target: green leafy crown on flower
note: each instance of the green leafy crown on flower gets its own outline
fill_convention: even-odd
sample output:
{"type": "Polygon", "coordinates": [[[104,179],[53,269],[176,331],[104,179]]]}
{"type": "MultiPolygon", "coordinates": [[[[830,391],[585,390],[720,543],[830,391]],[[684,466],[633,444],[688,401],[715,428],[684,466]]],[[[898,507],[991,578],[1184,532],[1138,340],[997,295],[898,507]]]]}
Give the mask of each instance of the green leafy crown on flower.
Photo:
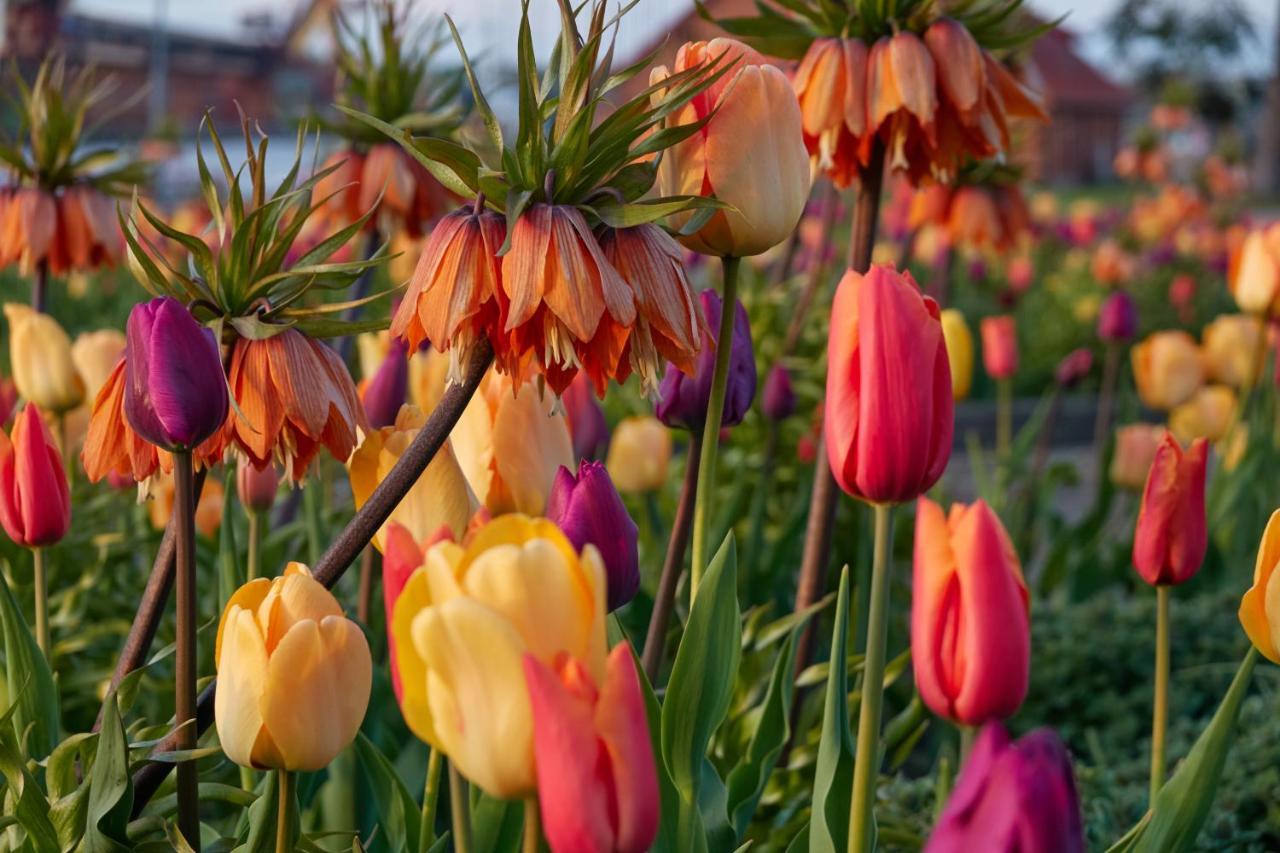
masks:
{"type": "Polygon", "coordinates": [[[396,140],[443,184],[463,197],[482,197],[487,205],[506,215],[510,226],[528,206],[538,201],[577,206],[591,224],[625,227],[656,221],[675,213],[697,209],[684,230],[696,230],[723,203],[698,196],[671,196],[641,201],[656,181],[657,155],[700,130],[711,116],[675,126],[668,123],[686,104],[731,69],[728,63],[715,62],[676,73],[611,109],[609,95],[652,63],[652,54],[615,73],[611,68],[619,19],[635,6],[634,0],[606,19],[605,2],[593,3],[585,38],[579,32],[575,11],[566,0],[561,0],[561,29],[546,70],[539,74],[530,30],[528,0],[523,0],[517,47],[518,122],[515,140],[506,139],[498,119],[480,87],[471,62],[454,25],[446,16],[486,132],[484,141],[475,145],[414,135],[410,129],[394,126],[378,117],[346,107],[339,108],[396,140]]]}
{"type": "Polygon", "coordinates": [[[316,170],[307,179],[301,179],[307,128],[299,128],[292,166],[273,192],[266,187],[268,137],[241,113],[245,158],[235,167],[208,114],[200,124],[211,140],[226,192],[221,192],[198,141],[197,160],[202,194],[212,221],[200,235],[178,231],[134,197],[132,210],[118,212],[138,280],[154,295],[170,295],[189,303],[197,316],[221,333],[226,324],[242,337],[261,340],[293,326],[313,338],[342,335],[385,326],[386,321],[348,322],[337,318],[342,311],[386,295],[381,292],[353,301],[304,304],[304,298],[315,289],[338,291],[348,288],[369,268],[385,259],[385,245],[366,259],[335,261],[332,257],[360,232],[369,214],[332,233],[308,239],[308,248],[294,246],[310,220],[329,198],[313,198],[315,185],[339,166],[316,170]],[[144,222],[166,240],[181,246],[189,257],[184,269],[170,262],[155,239],[139,226],[144,222]]]}
{"type": "Polygon", "coordinates": [[[16,131],[12,138],[0,141],[0,161],[14,173],[18,182],[50,191],[76,184],[89,185],[109,194],[125,194],[133,186],[146,182],[148,176],[145,165],[125,157],[118,148],[91,142],[93,133],[99,126],[136,102],[136,98],[122,100],[111,109],[105,106],[117,91],[117,81],[112,77],[99,77],[91,66],[70,73],[62,56],[50,56],[41,64],[33,81],[28,85],[15,66],[10,72],[10,83],[6,97],[18,119],[16,131]]]}
{"type": "MultiPolygon", "coordinates": [[[[448,136],[466,119],[468,108],[461,97],[467,80],[461,68],[433,70],[438,52],[450,39],[439,22],[409,27],[407,4],[401,8],[394,0],[371,0],[364,8],[364,27],[359,26],[339,8],[332,15],[338,74],[336,101],[338,107],[363,112],[399,129],[419,135],[448,136]]],[[[378,130],[344,112],[339,120],[317,117],[319,125],[351,142],[370,146],[386,139],[378,130]]]]}
{"type": "Polygon", "coordinates": [[[1025,46],[1061,22],[1061,18],[1051,22],[1036,22],[1022,12],[1023,0],[957,0],[953,3],[934,0],[754,0],[759,14],[754,16],[716,19],[701,0],[695,0],[699,15],[766,54],[786,59],[801,58],[815,38],[830,37],[858,38],[868,43],[901,31],[922,32],[937,19],[946,16],[962,24],[981,47],[994,52],[1013,51],[1025,46]]]}

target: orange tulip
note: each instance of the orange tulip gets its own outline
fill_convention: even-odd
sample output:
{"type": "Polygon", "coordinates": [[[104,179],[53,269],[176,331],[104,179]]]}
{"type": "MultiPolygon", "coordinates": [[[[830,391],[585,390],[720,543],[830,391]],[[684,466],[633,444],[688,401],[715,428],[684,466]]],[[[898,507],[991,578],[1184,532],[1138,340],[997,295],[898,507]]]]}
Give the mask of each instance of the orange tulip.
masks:
{"type": "Polygon", "coordinates": [[[1249,232],[1233,256],[1228,281],[1233,295],[1243,312],[1257,314],[1274,314],[1280,311],[1280,222],[1266,228],[1249,232]]]}
{"type": "Polygon", "coordinates": [[[845,188],[858,176],[857,148],[867,126],[866,106],[867,48],[862,40],[850,38],[817,38],[811,44],[794,75],[793,84],[800,105],[805,145],[817,167],[825,172],[838,187],[845,188]]]}
{"type": "Polygon", "coordinates": [[[1276,510],[1270,517],[1259,545],[1252,585],[1242,597],[1238,613],[1239,620],[1251,642],[1263,656],[1275,663],[1280,663],[1280,574],[1276,570],[1280,562],[1280,510],[1276,510]]]}
{"type": "Polygon", "coordinates": [[[996,379],[1008,379],[1016,373],[1018,365],[1018,350],[1016,321],[1012,315],[1000,315],[983,318],[980,328],[983,348],[983,357],[984,367],[989,376],[996,379]]]}
{"type": "Polygon", "coordinates": [[[923,497],[917,503],[911,618],[911,647],[915,679],[923,701],[938,715],[964,725],[976,725],[1015,714],[1027,693],[1030,658],[1029,599],[1019,560],[1009,537],[996,515],[981,499],[972,505],[954,504],[948,516],[939,505],[923,497]]]}
{"type": "Polygon", "coordinates": [[[36,405],[28,403],[18,415],[10,437],[0,431],[0,523],[13,542],[23,547],[38,548],[58,542],[67,532],[70,522],[70,498],[67,478],[62,459],[36,405]]]}
{"type": "Polygon", "coordinates": [[[1265,326],[1260,324],[1258,318],[1241,314],[1224,314],[1212,319],[1202,330],[1202,354],[1208,376],[1212,379],[1234,387],[1255,383],[1260,377],[1254,375],[1262,369],[1267,343],[1265,326]]]}
{"type": "Polygon", "coordinates": [[[1207,532],[1205,506],[1205,485],[1208,445],[1204,438],[1195,439],[1186,452],[1172,435],[1167,432],[1156,452],[1145,486],[1133,544],[1133,564],[1144,581],[1153,585],[1176,585],[1191,579],[1200,570],[1207,547],[1207,532]]]}
{"type": "MultiPolygon", "coordinates": [[[[695,232],[678,238],[687,247],[702,254],[743,257],[757,255],[782,242],[793,231],[801,216],[811,183],[800,107],[787,77],[751,48],[733,39],[719,38],[706,42],[687,42],[677,51],[674,74],[713,62],[729,70],[672,118],[675,125],[708,120],[701,130],[666,151],[659,164],[658,181],[663,195],[711,195],[728,205],[695,232]]],[[[652,71],[650,83],[655,85],[670,74],[665,66],[652,71]]],[[[679,229],[695,214],[688,212],[672,217],[672,223],[679,229]]]]}
{"type": "Polygon", "coordinates": [[[1167,411],[1188,400],[1204,382],[1205,369],[1200,352],[1193,338],[1184,331],[1162,331],[1153,334],[1133,347],[1131,357],[1135,381],[1141,401],[1150,408],[1167,411]]]}

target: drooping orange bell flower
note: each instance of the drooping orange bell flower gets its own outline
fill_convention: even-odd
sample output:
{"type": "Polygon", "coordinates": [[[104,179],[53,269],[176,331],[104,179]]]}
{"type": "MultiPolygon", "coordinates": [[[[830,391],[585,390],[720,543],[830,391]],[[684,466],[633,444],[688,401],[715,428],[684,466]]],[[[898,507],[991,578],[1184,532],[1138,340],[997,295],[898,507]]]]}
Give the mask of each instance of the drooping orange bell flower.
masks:
{"type": "Polygon", "coordinates": [[[57,195],[36,187],[22,187],[4,192],[0,197],[0,266],[17,264],[22,275],[30,275],[40,262],[47,262],[50,273],[61,276],[73,271],[88,271],[118,263],[122,255],[123,241],[116,219],[113,201],[95,188],[85,185],[71,185],[57,195]]]}
{"type": "Polygon", "coordinates": [[[801,109],[805,145],[818,167],[828,175],[837,187],[846,188],[858,175],[857,147],[867,127],[866,85],[868,52],[865,43],[859,39],[827,37],[814,40],[795,73],[793,84],[801,109]]]}
{"type": "Polygon", "coordinates": [[[430,173],[394,143],[376,144],[365,153],[352,150],[337,151],[325,160],[321,170],[336,167],[316,183],[313,192],[316,199],[323,200],[330,229],[347,225],[370,213],[366,228],[382,227],[387,233],[405,231],[416,237],[426,232],[428,223],[438,216],[446,202],[447,192],[430,173]]]}
{"type": "Polygon", "coordinates": [[[299,482],[322,446],[328,448],[335,458],[346,461],[356,444],[357,428],[368,429],[365,414],[348,371],[334,350],[292,328],[262,340],[236,339],[229,368],[230,389],[241,413],[228,418],[231,437],[255,465],[264,465],[276,458],[283,464],[286,474],[299,482]]]}
{"type": "Polygon", "coordinates": [[[1030,231],[1031,215],[1021,191],[1016,184],[983,184],[956,186],[930,184],[920,188],[912,199],[908,217],[908,227],[915,230],[930,224],[942,228],[952,244],[975,249],[991,248],[1000,251],[1008,250],[1030,231]]]}
{"type": "Polygon", "coordinates": [[[38,264],[47,259],[55,238],[57,225],[57,209],[53,196],[35,187],[21,187],[5,192],[0,210],[0,267],[16,263],[22,276],[31,275],[38,264]]]}

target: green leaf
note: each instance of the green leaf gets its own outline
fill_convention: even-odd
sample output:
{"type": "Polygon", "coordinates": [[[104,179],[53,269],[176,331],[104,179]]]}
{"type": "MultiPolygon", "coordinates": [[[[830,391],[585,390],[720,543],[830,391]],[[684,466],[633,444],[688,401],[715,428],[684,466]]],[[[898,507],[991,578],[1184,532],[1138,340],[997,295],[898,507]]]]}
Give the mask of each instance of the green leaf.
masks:
{"type": "Polygon", "coordinates": [[[1177,853],[1194,849],[1196,840],[1209,814],[1235,733],[1235,724],[1258,657],[1257,649],[1250,647],[1217,711],[1184,760],[1156,797],[1152,810],[1119,841],[1110,848],[1110,853],[1177,853]]]}
{"type": "Polygon", "coordinates": [[[104,702],[101,729],[90,777],[86,820],[83,849],[89,853],[112,853],[127,849],[127,827],[133,803],[132,780],[129,771],[128,744],[114,692],[104,702]]]}
{"type": "Polygon", "coordinates": [[[796,627],[787,637],[778,653],[756,730],[749,743],[746,756],[730,773],[727,780],[729,809],[732,826],[739,839],[744,836],[780,753],[790,736],[789,716],[793,692],[796,636],[800,628],[796,627]]]}
{"type": "Polygon", "coordinates": [[[473,833],[471,853],[509,853],[518,850],[523,833],[523,813],[524,803],[518,800],[501,800],[474,789],[479,794],[473,800],[471,824],[473,833]]]}
{"type": "Polygon", "coordinates": [[[718,781],[706,756],[710,741],[728,711],[736,679],[741,651],[740,614],[737,596],[736,551],[732,534],[728,535],[708,567],[698,595],[692,605],[684,634],[676,654],[662,709],[662,751],[680,800],[676,839],[681,850],[723,849],[724,845],[711,843],[709,834],[727,826],[727,814],[702,814],[703,805],[714,805],[713,789],[718,781]]]}
{"type": "MultiPolygon", "coordinates": [[[[12,732],[4,731],[0,733],[0,773],[7,784],[6,806],[27,834],[27,845],[20,849],[29,849],[39,853],[59,853],[61,848],[57,834],[50,820],[50,807],[45,795],[40,789],[16,745],[16,739],[12,732]]],[[[7,727],[12,721],[4,718],[3,722],[7,727]]]]}
{"type": "MultiPolygon", "coordinates": [[[[816,764],[809,831],[809,852],[814,853],[836,853],[846,850],[854,765],[854,745],[849,720],[847,670],[845,666],[834,665],[829,668],[822,727],[816,764]]],[[[846,565],[841,573],[830,657],[830,661],[845,661],[848,652],[849,614],[849,571],[846,565]]]]}
{"type": "Polygon", "coordinates": [[[385,835],[387,845],[393,850],[417,851],[419,845],[421,814],[419,808],[390,761],[363,733],[358,733],[355,743],[356,753],[367,783],[366,791],[370,794],[378,814],[378,824],[385,835]]]}
{"type": "Polygon", "coordinates": [[[51,670],[21,614],[6,580],[0,580],[0,634],[3,638],[7,695],[13,700],[12,723],[17,740],[31,757],[42,758],[49,755],[56,745],[60,719],[58,695],[51,670]]]}

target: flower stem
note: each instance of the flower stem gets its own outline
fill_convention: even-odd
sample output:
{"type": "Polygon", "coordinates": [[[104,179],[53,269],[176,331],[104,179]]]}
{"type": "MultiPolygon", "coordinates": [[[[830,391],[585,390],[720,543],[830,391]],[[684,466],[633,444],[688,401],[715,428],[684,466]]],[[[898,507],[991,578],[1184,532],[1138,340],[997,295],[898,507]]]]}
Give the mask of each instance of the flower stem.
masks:
{"type": "Polygon", "coordinates": [[[49,273],[48,260],[40,260],[36,267],[31,282],[31,307],[35,312],[45,313],[47,305],[47,288],[49,273]]]}
{"type": "Polygon", "coordinates": [[[691,437],[686,458],[685,474],[673,525],[646,636],[642,657],[642,664],[650,684],[655,684],[662,667],[667,629],[688,542],[699,475],[699,466],[696,461],[700,456],[701,437],[695,435],[691,437]]]}
{"type": "Polygon", "coordinates": [[[958,724],[960,740],[960,754],[959,767],[962,769],[972,752],[976,739],[978,729],[974,726],[962,724],[958,724]]]}
{"type": "MultiPolygon", "coordinates": [[[[192,750],[197,744],[196,701],[197,657],[196,638],[197,625],[194,520],[194,490],[191,451],[176,451],[173,455],[175,489],[174,514],[176,538],[176,588],[177,610],[175,700],[175,723],[177,727],[177,747],[181,750],[192,750]]],[[[198,776],[194,760],[185,760],[177,764],[178,825],[188,844],[199,851],[198,776]]]]}
{"type": "Polygon", "coordinates": [[[540,837],[539,810],[539,803],[536,796],[532,796],[525,799],[524,804],[524,827],[522,845],[522,853],[538,853],[540,837]]]}
{"type": "Polygon", "coordinates": [[[376,580],[376,556],[375,549],[371,546],[362,551],[360,566],[357,606],[357,621],[366,626],[370,625],[370,620],[376,580]]]}
{"type": "Polygon", "coordinates": [[[1104,467],[1106,447],[1110,437],[1112,411],[1118,379],[1121,354],[1121,343],[1109,340],[1105,346],[1103,368],[1094,429],[1094,448],[1099,484],[1105,474],[1104,467]]]}
{"type": "Polygon", "coordinates": [[[32,552],[33,558],[33,574],[36,642],[39,648],[45,657],[46,661],[51,662],[51,652],[48,622],[47,580],[45,567],[44,552],[42,548],[33,548],[32,552]]]}
{"type": "Polygon", "coordinates": [[[278,799],[276,845],[276,853],[291,853],[293,846],[291,840],[291,818],[293,810],[294,790],[294,777],[288,770],[279,770],[277,774],[278,780],[278,799]]]}
{"type": "Polygon", "coordinates": [[[439,785],[443,760],[442,753],[433,746],[429,754],[424,790],[420,829],[419,853],[426,853],[436,841],[435,829],[439,794],[439,785]]]}
{"type": "Polygon", "coordinates": [[[997,429],[996,448],[998,459],[1003,463],[1007,463],[1012,443],[1013,424],[1012,420],[1012,386],[1011,379],[1006,376],[997,380],[997,429]]]}
{"type": "Polygon", "coordinates": [[[1168,715],[1168,687],[1170,663],[1169,636],[1169,612],[1170,586],[1160,585],[1156,586],[1157,603],[1157,617],[1153,709],[1151,748],[1150,804],[1152,808],[1156,798],[1165,781],[1165,738],[1168,715]]]}
{"type": "Polygon", "coordinates": [[[886,651],[890,585],[890,556],[891,506],[879,504],[874,507],[874,544],[867,639],[856,742],[855,764],[850,817],[849,853],[868,853],[872,848],[874,818],[872,812],[880,759],[880,731],[886,651]]]}
{"type": "Polygon", "coordinates": [[[469,785],[451,761],[449,768],[450,800],[453,831],[453,842],[456,853],[470,853],[471,845],[471,818],[469,785]]]}
{"type": "Polygon", "coordinates": [[[712,383],[702,438],[693,525],[690,600],[696,598],[698,587],[706,567],[709,544],[706,540],[709,535],[711,508],[716,481],[716,468],[718,460],[719,437],[722,421],[736,312],[738,277],[741,258],[725,257],[723,261],[723,299],[712,383]]]}
{"type": "Polygon", "coordinates": [[[261,541],[264,533],[263,526],[270,521],[263,511],[251,509],[247,513],[248,528],[247,557],[247,573],[246,581],[252,581],[261,575],[261,541]]]}

